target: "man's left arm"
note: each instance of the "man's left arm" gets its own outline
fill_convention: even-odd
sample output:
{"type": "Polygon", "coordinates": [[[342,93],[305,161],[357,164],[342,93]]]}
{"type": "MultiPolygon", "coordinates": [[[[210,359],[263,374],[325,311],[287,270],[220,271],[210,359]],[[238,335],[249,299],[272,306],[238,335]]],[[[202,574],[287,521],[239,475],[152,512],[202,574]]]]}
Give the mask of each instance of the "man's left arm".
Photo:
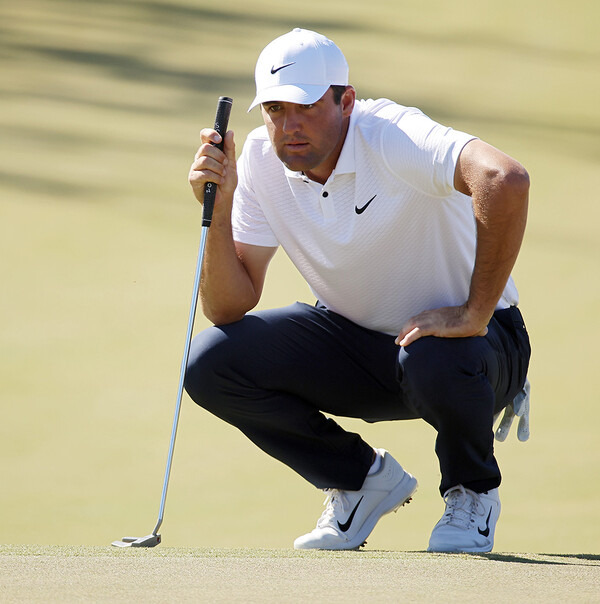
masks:
{"type": "Polygon", "coordinates": [[[427,310],[412,318],[404,324],[396,341],[400,346],[406,346],[422,336],[453,337],[484,336],[487,332],[487,326],[505,287],[519,252],[524,233],[527,216],[529,185],[529,176],[525,169],[515,160],[481,140],[475,139],[466,144],[461,153],[455,170],[454,185],[456,189],[472,198],[477,234],[476,256],[468,300],[461,306],[427,310]]]}

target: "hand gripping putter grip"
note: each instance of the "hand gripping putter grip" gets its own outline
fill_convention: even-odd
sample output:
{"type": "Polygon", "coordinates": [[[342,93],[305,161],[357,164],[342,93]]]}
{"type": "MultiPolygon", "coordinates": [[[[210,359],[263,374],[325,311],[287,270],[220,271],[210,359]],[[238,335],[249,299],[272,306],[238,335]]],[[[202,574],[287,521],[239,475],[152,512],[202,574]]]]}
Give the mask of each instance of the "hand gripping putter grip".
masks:
{"type": "MultiPolygon", "coordinates": [[[[196,311],[202,267],[208,229],[211,224],[217,188],[216,183],[206,183],[204,193],[201,237],[196,267],[191,306],[189,316],[184,352],[181,366],[179,384],[171,435],[157,523],[151,534],[143,537],[124,537],[119,541],[114,541],[112,545],[118,547],[153,547],[161,543],[161,536],[158,532],[163,522],[166,498],[171,469],[184,385],[185,374],[187,366],[196,311]]],[[[215,146],[223,150],[224,138],[227,128],[233,100],[228,97],[219,97],[214,128],[222,137],[221,143],[215,146]]]]}

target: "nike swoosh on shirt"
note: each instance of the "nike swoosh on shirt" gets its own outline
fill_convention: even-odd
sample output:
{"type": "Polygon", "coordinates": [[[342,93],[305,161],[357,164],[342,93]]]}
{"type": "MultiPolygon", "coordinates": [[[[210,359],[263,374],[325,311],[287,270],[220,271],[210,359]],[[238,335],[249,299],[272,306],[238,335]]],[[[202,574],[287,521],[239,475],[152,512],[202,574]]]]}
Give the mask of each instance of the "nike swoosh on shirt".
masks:
{"type": "Polygon", "coordinates": [[[374,195],[366,204],[359,208],[358,206],[355,206],[355,213],[359,215],[363,213],[375,198],[378,195],[374,195]]]}
{"type": "Polygon", "coordinates": [[[358,502],[351,513],[346,522],[342,524],[338,520],[338,525],[340,530],[343,532],[347,532],[351,525],[357,510],[359,506],[362,501],[364,496],[358,501],[358,502]]]}
{"type": "Polygon", "coordinates": [[[296,63],[294,62],[290,62],[292,63],[285,64],[275,68],[274,64],[270,70],[271,74],[274,74],[281,70],[294,64],[296,63]]]}
{"type": "Polygon", "coordinates": [[[489,523],[491,515],[491,507],[486,521],[486,526],[485,530],[481,530],[478,526],[478,531],[482,536],[487,537],[489,536],[490,530],[489,523]]]}

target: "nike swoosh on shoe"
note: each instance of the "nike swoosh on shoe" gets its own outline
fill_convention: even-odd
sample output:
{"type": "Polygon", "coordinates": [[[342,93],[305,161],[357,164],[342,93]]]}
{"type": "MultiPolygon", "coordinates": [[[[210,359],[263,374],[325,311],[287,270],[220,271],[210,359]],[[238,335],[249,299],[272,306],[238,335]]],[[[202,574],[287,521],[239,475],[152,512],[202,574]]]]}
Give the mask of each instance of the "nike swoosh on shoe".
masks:
{"type": "Polygon", "coordinates": [[[492,509],[490,508],[487,519],[486,520],[486,528],[482,531],[478,526],[478,530],[479,534],[485,537],[488,537],[490,532],[489,521],[490,521],[491,513],[492,509]]]}
{"type": "Polygon", "coordinates": [[[342,524],[338,520],[338,525],[340,530],[343,532],[347,532],[349,529],[351,525],[357,510],[359,506],[362,501],[364,496],[362,497],[361,497],[352,511],[346,522],[342,524]]]}

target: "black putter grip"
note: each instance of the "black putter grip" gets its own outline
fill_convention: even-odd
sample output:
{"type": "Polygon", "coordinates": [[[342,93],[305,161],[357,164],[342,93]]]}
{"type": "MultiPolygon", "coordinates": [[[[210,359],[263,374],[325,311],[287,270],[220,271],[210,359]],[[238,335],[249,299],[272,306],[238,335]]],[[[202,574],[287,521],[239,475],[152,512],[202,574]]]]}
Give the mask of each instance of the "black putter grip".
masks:
{"type": "MultiPolygon", "coordinates": [[[[214,128],[222,137],[221,143],[215,146],[223,151],[224,141],[224,137],[227,131],[228,123],[233,101],[230,97],[219,97],[215,121],[214,128]]],[[[210,226],[212,219],[217,188],[216,183],[207,182],[205,185],[203,207],[202,226],[210,226]]]]}

